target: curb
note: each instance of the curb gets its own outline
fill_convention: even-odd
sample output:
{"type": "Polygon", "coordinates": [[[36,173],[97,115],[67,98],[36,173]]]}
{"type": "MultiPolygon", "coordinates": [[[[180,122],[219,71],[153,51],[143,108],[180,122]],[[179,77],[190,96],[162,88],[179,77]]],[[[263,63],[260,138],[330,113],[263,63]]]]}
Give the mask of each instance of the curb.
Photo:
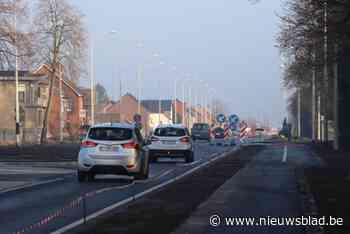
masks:
{"type": "Polygon", "coordinates": [[[209,165],[218,160],[228,156],[230,154],[235,153],[242,148],[238,146],[231,150],[226,151],[219,155],[218,154],[216,153],[211,155],[218,155],[214,158],[210,159],[204,163],[195,167],[184,173],[160,184],[150,188],[144,191],[130,197],[116,203],[110,206],[95,212],[87,216],[85,219],[83,218],[80,219],[55,231],[51,232],[51,234],[62,234],[66,232],[83,224],[87,221],[92,220],[98,217],[107,213],[112,210],[124,205],[130,202],[135,201],[147,195],[171,184],[191,174],[200,169],[209,165]]]}

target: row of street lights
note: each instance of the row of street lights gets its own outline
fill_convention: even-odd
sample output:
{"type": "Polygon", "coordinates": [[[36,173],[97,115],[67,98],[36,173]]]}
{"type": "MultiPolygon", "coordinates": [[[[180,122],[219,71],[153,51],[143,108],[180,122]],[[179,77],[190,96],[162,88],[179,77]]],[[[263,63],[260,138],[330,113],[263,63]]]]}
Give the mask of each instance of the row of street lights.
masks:
{"type": "MultiPolygon", "coordinates": [[[[216,93],[214,89],[209,87],[208,83],[197,78],[193,78],[190,73],[181,74],[176,66],[170,66],[170,70],[178,77],[174,79],[173,101],[174,103],[174,113],[172,117],[172,123],[178,123],[177,108],[178,108],[177,104],[179,87],[179,82],[182,82],[182,99],[183,103],[182,108],[182,124],[189,126],[191,123],[189,122],[192,115],[192,107],[200,111],[196,111],[197,115],[196,117],[197,121],[201,120],[203,122],[212,122],[212,114],[208,117],[208,113],[213,113],[214,109],[214,104],[213,102],[215,93],[216,93]],[[186,102],[188,106],[185,105],[186,102]],[[198,117],[202,116],[202,118],[198,117]]],[[[94,47],[93,40],[90,41],[90,78],[91,100],[91,125],[95,124],[95,95],[96,97],[95,88],[94,63],[94,47]]],[[[142,96],[142,87],[143,83],[145,66],[149,61],[143,61],[138,65],[137,72],[137,92],[138,106],[137,108],[138,114],[142,114],[141,104],[142,96]]],[[[160,60],[160,55],[157,53],[153,53],[151,58],[159,58],[158,64],[165,67],[166,63],[162,60],[160,60]]],[[[162,120],[160,119],[162,104],[162,99],[160,95],[158,99],[159,100],[158,107],[159,122],[162,120]]],[[[119,31],[113,30],[106,35],[114,35],[119,31]]],[[[140,43],[135,47],[142,48],[143,44],[140,43]]]]}

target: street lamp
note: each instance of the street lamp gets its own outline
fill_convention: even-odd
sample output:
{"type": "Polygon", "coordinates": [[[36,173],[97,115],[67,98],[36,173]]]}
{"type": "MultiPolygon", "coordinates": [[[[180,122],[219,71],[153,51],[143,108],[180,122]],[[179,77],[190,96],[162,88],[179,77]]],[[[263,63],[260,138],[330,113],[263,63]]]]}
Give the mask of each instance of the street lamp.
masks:
{"type": "MultiPolygon", "coordinates": [[[[173,112],[174,112],[172,116],[173,119],[172,120],[173,124],[176,124],[177,122],[177,78],[175,78],[174,81],[174,98],[173,96],[174,107],[173,112]]],[[[175,72],[177,71],[177,67],[175,66],[174,66],[170,69],[175,72]]]]}
{"type": "Polygon", "coordinates": [[[215,110],[214,97],[216,94],[216,92],[214,88],[210,88],[209,90],[210,98],[210,110],[209,108],[210,112],[209,110],[210,114],[210,120],[209,120],[211,124],[213,123],[214,111],[215,113],[214,108],[215,110]]]}
{"type": "MultiPolygon", "coordinates": [[[[91,111],[90,115],[91,113],[90,119],[91,117],[91,125],[94,125],[95,123],[95,85],[95,81],[94,58],[94,41],[92,37],[90,39],[90,93],[91,111]]],[[[104,35],[112,35],[117,33],[118,31],[116,30],[112,30],[108,32],[104,35]]]]}
{"type": "MultiPolygon", "coordinates": [[[[161,115],[162,111],[161,107],[162,109],[161,104],[162,104],[161,99],[160,86],[161,82],[159,80],[158,85],[159,98],[158,101],[158,121],[160,125],[161,123],[161,115]]],[[[164,61],[160,61],[159,63],[160,65],[164,65],[165,63],[164,61]]]]}
{"type": "Polygon", "coordinates": [[[19,82],[18,65],[19,67],[18,60],[18,53],[17,34],[17,10],[16,1],[13,2],[14,10],[14,19],[13,17],[14,23],[14,35],[15,55],[15,100],[16,104],[15,109],[15,118],[16,122],[15,126],[16,140],[16,144],[18,147],[21,143],[20,138],[20,123],[19,104],[19,82]]]}
{"type": "MultiPolygon", "coordinates": [[[[145,62],[139,64],[137,74],[138,92],[138,114],[141,114],[141,95],[142,90],[141,90],[143,74],[144,70],[144,63],[147,63],[145,62]]],[[[157,53],[153,53],[152,57],[154,58],[158,58],[160,55],[157,53]]],[[[144,45],[142,43],[138,43],[137,46],[139,48],[143,48],[144,45]]]]}

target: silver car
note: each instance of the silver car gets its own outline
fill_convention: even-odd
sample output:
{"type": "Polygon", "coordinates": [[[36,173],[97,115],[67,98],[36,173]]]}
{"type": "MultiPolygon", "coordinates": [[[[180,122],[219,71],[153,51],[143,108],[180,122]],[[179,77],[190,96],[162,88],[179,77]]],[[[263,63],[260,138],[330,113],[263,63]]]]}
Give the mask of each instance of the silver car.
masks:
{"type": "Polygon", "coordinates": [[[148,145],[149,151],[149,156],[151,161],[155,161],[161,157],[181,158],[185,158],[186,162],[189,163],[194,161],[194,148],[193,143],[191,137],[187,128],[182,125],[174,124],[170,124],[168,125],[162,125],[157,127],[154,131],[150,139],[151,143],[148,145]]]}
{"type": "Polygon", "coordinates": [[[78,181],[83,183],[86,179],[93,180],[96,174],[112,174],[134,176],[135,179],[147,179],[149,172],[149,165],[148,154],[144,147],[144,141],[139,129],[134,126],[129,124],[112,123],[110,124],[106,124],[96,125],[90,128],[84,140],[82,141],[78,159],[78,181]]]}
{"type": "Polygon", "coordinates": [[[210,142],[211,138],[211,132],[209,124],[205,123],[194,123],[192,128],[191,131],[191,135],[193,140],[205,140],[209,142],[210,142]]]}

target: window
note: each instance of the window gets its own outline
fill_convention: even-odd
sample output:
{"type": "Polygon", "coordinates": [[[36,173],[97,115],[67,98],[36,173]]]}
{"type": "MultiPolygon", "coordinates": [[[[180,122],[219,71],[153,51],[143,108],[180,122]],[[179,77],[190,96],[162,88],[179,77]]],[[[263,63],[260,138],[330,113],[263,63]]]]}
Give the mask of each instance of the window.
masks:
{"type": "Polygon", "coordinates": [[[37,98],[40,98],[41,96],[41,88],[39,86],[37,89],[37,98]]]}
{"type": "Polygon", "coordinates": [[[42,123],[42,110],[38,110],[38,116],[37,121],[38,119],[38,125],[41,125],[42,123]]]}
{"type": "Polygon", "coordinates": [[[179,137],[187,135],[185,129],[181,128],[165,127],[167,128],[157,128],[155,131],[154,135],[164,137],[179,137]]]}
{"type": "Polygon", "coordinates": [[[208,130],[209,129],[209,125],[207,124],[194,124],[193,127],[193,129],[200,130],[208,130]]]}
{"type": "Polygon", "coordinates": [[[89,131],[89,135],[88,137],[93,140],[110,141],[122,141],[131,139],[133,135],[132,132],[132,130],[127,128],[117,128],[99,127],[95,127],[97,128],[93,128],[89,131]]]}
{"type": "Polygon", "coordinates": [[[25,103],[25,92],[24,91],[20,91],[19,94],[19,102],[21,103],[25,103]]]}

